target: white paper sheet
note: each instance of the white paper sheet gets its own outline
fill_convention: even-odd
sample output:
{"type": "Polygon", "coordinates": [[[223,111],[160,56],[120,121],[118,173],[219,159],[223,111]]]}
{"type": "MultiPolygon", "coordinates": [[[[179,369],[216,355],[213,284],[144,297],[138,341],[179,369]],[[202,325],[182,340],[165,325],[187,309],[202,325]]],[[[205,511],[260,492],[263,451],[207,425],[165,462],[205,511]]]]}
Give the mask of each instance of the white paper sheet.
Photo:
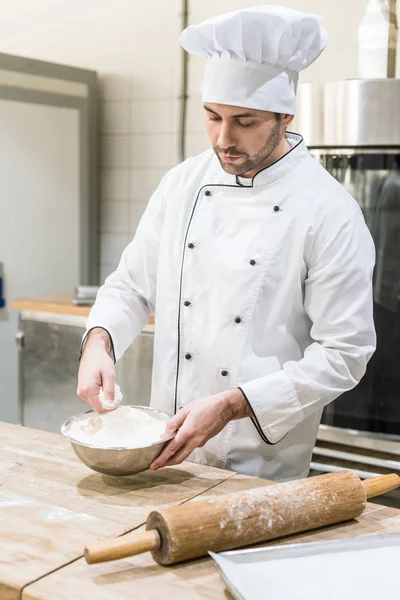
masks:
{"type": "Polygon", "coordinates": [[[230,589],[239,600],[373,600],[398,593],[399,599],[400,537],[385,536],[381,538],[367,536],[356,540],[347,540],[314,544],[301,544],[251,551],[211,554],[222,573],[230,589]]]}

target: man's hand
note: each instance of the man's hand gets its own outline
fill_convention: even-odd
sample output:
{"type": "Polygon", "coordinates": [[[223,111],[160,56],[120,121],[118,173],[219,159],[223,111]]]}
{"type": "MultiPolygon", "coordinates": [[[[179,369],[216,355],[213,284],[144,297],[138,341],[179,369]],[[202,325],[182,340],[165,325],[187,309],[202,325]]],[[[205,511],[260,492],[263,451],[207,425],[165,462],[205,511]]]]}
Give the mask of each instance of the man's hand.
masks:
{"type": "Polygon", "coordinates": [[[153,470],[166,466],[181,464],[192,452],[196,448],[204,446],[207,441],[219,433],[229,421],[251,416],[253,412],[241,391],[237,389],[196,400],[181,409],[167,424],[166,433],[170,434],[178,430],[175,438],[170,441],[158,458],[149,466],[153,470]]]}
{"type": "Polygon", "coordinates": [[[90,331],[86,340],[79,366],[77,395],[92,406],[96,412],[101,413],[109,412],[104,409],[101,404],[99,398],[100,387],[104,393],[105,399],[111,402],[114,400],[115,381],[115,369],[110,338],[107,332],[99,327],[90,331]]]}

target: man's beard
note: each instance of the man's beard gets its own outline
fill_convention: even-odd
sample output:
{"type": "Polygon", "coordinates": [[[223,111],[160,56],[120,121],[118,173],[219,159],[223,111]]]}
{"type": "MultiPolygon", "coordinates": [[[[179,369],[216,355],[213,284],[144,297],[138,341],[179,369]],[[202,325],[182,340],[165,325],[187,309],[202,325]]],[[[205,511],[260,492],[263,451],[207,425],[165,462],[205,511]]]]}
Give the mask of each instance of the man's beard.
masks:
{"type": "Polygon", "coordinates": [[[280,121],[277,120],[272,131],[265,144],[253,157],[245,153],[236,152],[234,148],[231,150],[227,149],[223,152],[221,150],[218,146],[214,146],[214,150],[220,162],[221,166],[227,173],[239,176],[243,175],[248,172],[254,170],[268,158],[280,143],[280,121]],[[220,153],[225,153],[230,156],[239,156],[242,158],[246,158],[245,162],[238,165],[234,163],[224,163],[220,156],[220,153]]]}

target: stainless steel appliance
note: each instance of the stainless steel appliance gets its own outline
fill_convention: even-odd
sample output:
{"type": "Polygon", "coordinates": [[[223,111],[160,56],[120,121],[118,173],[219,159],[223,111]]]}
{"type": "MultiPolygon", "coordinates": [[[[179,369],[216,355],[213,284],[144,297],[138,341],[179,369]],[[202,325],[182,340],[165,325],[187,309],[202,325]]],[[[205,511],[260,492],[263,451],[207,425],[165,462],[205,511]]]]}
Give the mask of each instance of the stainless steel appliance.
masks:
{"type": "MultiPolygon", "coordinates": [[[[89,408],[76,394],[79,348],[85,329],[86,317],[82,316],[23,310],[19,315],[19,330],[17,340],[19,355],[20,421],[21,425],[60,433],[61,424],[72,416],[83,412],[89,408]]],[[[148,406],[150,399],[154,338],[154,325],[148,324],[116,365],[116,377],[124,396],[124,403],[148,406]]]]}
{"type": "Polygon", "coordinates": [[[299,102],[295,128],[303,134],[311,153],[338,181],[344,185],[360,205],[375,242],[377,257],[374,279],[374,315],[378,341],[377,350],[370,362],[365,376],[357,388],[344,394],[325,409],[317,446],[313,459],[314,471],[333,470],[344,466],[353,468],[366,476],[390,470],[400,470],[400,112],[400,79],[380,80],[351,80],[327,83],[323,85],[303,84],[299,86],[299,102]]]}

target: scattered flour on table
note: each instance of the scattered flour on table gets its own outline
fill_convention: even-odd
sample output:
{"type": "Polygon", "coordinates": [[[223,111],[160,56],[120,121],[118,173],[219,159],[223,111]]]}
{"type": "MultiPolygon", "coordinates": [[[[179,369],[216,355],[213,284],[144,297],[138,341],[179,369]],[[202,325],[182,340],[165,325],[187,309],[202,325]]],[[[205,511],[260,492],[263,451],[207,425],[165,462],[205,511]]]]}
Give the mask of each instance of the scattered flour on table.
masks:
{"type": "Polygon", "coordinates": [[[89,415],[84,419],[72,422],[68,432],[71,437],[79,442],[102,448],[120,447],[127,448],[131,448],[143,446],[156,442],[162,437],[165,432],[166,423],[142,410],[128,406],[122,406],[111,412],[103,415],[89,415]]]}

